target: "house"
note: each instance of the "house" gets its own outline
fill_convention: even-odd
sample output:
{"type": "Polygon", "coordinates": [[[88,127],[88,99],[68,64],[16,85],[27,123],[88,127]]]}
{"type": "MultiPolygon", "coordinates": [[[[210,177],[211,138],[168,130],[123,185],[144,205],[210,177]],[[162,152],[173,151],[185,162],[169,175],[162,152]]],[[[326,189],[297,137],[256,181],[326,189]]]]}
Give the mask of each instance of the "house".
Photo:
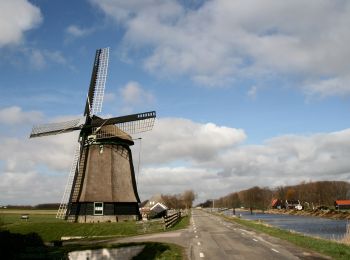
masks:
{"type": "Polygon", "coordinates": [[[275,209],[279,209],[284,208],[284,205],[282,200],[278,199],[272,199],[271,204],[271,208],[275,209]]]}
{"type": "Polygon", "coordinates": [[[167,215],[167,211],[168,209],[165,205],[159,202],[158,202],[151,208],[150,209],[150,218],[158,218],[163,217],[167,215]]]}
{"type": "Polygon", "coordinates": [[[162,194],[157,194],[153,196],[141,206],[140,205],[140,210],[143,219],[156,218],[166,216],[168,208],[165,203],[161,195],[162,194]]]}
{"type": "Polygon", "coordinates": [[[336,209],[340,210],[341,209],[350,209],[350,200],[336,200],[334,203],[336,209]]]}
{"type": "Polygon", "coordinates": [[[298,205],[301,205],[300,201],[298,200],[286,200],[285,203],[285,208],[288,209],[297,209],[295,208],[300,206],[298,205]]]}

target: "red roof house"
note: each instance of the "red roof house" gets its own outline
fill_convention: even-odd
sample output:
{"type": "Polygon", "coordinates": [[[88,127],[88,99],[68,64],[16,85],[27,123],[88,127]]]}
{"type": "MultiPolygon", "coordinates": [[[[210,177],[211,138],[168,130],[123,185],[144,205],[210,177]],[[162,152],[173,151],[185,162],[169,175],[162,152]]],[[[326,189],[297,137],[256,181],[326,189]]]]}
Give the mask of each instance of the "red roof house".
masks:
{"type": "Polygon", "coordinates": [[[350,209],[350,200],[336,200],[334,203],[336,209],[350,209]]]}

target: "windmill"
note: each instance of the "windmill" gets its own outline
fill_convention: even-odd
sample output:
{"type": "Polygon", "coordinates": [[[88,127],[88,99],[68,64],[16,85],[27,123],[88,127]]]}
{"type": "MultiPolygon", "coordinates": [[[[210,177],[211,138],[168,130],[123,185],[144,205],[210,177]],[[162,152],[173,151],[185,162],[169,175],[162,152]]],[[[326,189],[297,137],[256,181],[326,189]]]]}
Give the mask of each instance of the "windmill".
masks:
{"type": "Polygon", "coordinates": [[[108,66],[109,48],[104,48],[96,51],[92,74],[83,117],[65,122],[34,126],[29,138],[53,135],[75,131],[80,131],[78,141],[63,197],[59,208],[56,217],[76,222],[95,222],[110,221],[114,222],[123,219],[133,219],[139,217],[138,205],[140,201],[137,190],[130,146],[134,144],[133,140],[129,134],[133,134],[151,130],[153,127],[156,115],[155,111],[110,118],[105,119],[96,115],[101,112],[108,66]]]}

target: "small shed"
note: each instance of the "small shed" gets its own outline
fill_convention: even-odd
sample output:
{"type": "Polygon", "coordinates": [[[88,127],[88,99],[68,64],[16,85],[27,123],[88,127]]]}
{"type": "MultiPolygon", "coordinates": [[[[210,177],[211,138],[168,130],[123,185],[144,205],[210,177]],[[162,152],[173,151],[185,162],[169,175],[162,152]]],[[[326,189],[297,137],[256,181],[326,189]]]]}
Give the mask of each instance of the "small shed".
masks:
{"type": "Polygon", "coordinates": [[[151,208],[150,209],[150,214],[151,218],[156,218],[163,217],[167,215],[167,212],[168,208],[163,204],[159,202],[157,203],[151,208]]]}
{"type": "Polygon", "coordinates": [[[336,200],[334,203],[336,209],[350,209],[350,200],[336,200]]]}

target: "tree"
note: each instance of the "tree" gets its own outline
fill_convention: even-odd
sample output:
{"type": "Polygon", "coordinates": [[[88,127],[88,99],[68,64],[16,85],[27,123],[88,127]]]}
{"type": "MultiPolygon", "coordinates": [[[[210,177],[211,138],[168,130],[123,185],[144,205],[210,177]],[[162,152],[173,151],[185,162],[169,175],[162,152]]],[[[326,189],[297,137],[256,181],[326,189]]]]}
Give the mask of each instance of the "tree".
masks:
{"type": "Polygon", "coordinates": [[[183,203],[184,201],[185,207],[186,208],[191,208],[192,206],[193,200],[194,202],[196,195],[195,197],[195,193],[191,190],[187,190],[183,192],[181,196],[182,198],[183,203]]]}

